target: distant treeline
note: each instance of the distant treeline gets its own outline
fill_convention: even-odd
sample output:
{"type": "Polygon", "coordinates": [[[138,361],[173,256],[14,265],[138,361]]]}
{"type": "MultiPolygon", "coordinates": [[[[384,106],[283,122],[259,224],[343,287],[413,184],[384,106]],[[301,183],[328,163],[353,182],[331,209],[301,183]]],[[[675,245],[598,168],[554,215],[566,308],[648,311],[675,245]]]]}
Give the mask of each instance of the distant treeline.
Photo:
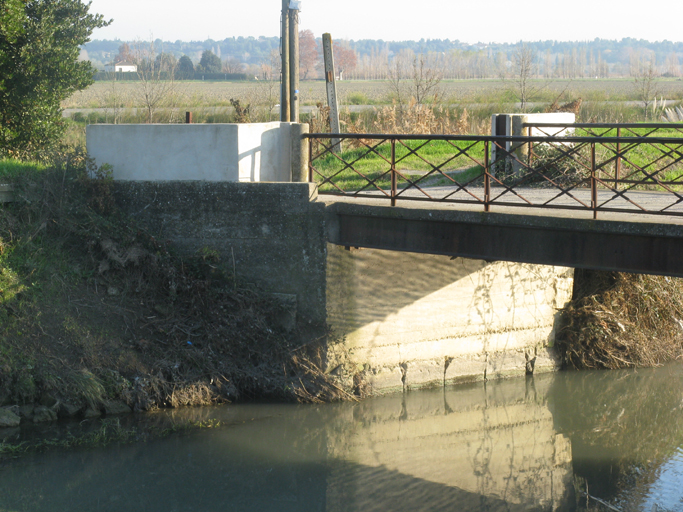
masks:
{"type": "MultiPolygon", "coordinates": [[[[154,75],[154,79],[163,80],[182,80],[227,81],[241,81],[248,80],[251,78],[245,73],[203,73],[199,72],[193,73],[175,73],[161,72],[154,75]]],[[[105,72],[101,71],[96,73],[94,76],[95,81],[137,81],[141,80],[141,76],[135,72],[105,72]]]]}
{"type": "MultiPolygon", "coordinates": [[[[597,38],[591,41],[541,41],[518,43],[479,43],[473,44],[447,39],[422,39],[418,41],[348,40],[335,40],[339,45],[339,52],[343,50],[351,54],[335,61],[345,61],[343,77],[354,79],[385,79],[389,77],[389,70],[400,60],[410,62],[417,55],[424,55],[429,67],[440,70],[444,78],[460,79],[471,78],[496,78],[510,74],[521,43],[533,51],[534,76],[546,78],[588,78],[627,77],[637,75],[645,67],[652,67],[657,76],[672,77],[683,76],[683,42],[659,41],[655,42],[631,38],[612,40],[597,38]]],[[[177,60],[186,55],[196,66],[205,51],[209,51],[218,57],[227,71],[242,71],[249,77],[277,75],[279,44],[278,37],[231,37],[223,40],[184,41],[166,42],[158,40],[152,42],[156,52],[173,55],[177,60]]],[[[307,30],[301,33],[300,45],[303,79],[322,77],[320,36],[307,30]]],[[[84,45],[81,57],[91,60],[95,66],[101,68],[115,60],[123,40],[95,40],[84,45]]],[[[140,46],[140,42],[129,42],[131,49],[140,46]]]]}

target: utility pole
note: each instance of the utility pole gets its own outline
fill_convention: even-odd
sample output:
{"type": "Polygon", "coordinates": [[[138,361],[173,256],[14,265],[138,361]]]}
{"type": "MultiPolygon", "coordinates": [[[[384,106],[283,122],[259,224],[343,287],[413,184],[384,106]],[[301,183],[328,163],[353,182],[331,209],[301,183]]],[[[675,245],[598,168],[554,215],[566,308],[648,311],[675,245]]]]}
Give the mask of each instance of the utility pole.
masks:
{"type": "MultiPolygon", "coordinates": [[[[329,116],[331,133],[336,134],[341,133],[339,119],[338,101],[336,91],[335,72],[334,65],[333,50],[331,34],[325,33],[323,36],[323,51],[325,70],[325,74],[328,104],[330,111],[329,116]]],[[[342,148],[340,138],[332,138],[333,152],[341,152],[342,148]]]]}
{"type": "Polygon", "coordinates": [[[289,0],[282,0],[281,26],[281,55],[282,59],[281,66],[281,90],[280,113],[280,122],[289,122],[291,113],[290,110],[290,65],[289,10],[289,0]]]}
{"type": "Polygon", "coordinates": [[[299,2],[290,2],[289,35],[289,45],[290,57],[289,61],[290,69],[290,121],[294,123],[299,123],[299,32],[298,28],[299,2]]]}

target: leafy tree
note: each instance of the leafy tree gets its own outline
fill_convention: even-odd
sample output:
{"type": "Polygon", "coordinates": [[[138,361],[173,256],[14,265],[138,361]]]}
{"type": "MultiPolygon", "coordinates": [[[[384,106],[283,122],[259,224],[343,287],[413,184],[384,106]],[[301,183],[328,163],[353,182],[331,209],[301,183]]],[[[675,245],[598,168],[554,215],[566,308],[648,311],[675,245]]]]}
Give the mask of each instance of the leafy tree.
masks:
{"type": "Polygon", "coordinates": [[[179,59],[178,64],[177,71],[180,77],[187,78],[191,77],[194,73],[195,69],[191,59],[186,55],[184,55],[179,59]]]}
{"type": "Polygon", "coordinates": [[[155,61],[155,69],[164,72],[170,73],[175,71],[178,63],[176,58],[173,54],[161,52],[156,56],[155,61]]]}
{"type": "Polygon", "coordinates": [[[299,38],[300,71],[300,79],[305,80],[314,73],[320,57],[320,49],[312,31],[307,29],[299,32],[299,38]]]}
{"type": "Polygon", "coordinates": [[[6,77],[4,72],[11,64],[11,56],[6,52],[2,51],[2,48],[8,45],[12,45],[16,43],[18,38],[23,32],[22,19],[23,21],[23,2],[20,0],[0,0],[0,70],[4,70],[0,75],[0,95],[4,89],[3,85],[6,77]]]}
{"type": "Polygon", "coordinates": [[[344,72],[351,72],[357,67],[357,57],[355,51],[349,47],[347,43],[333,41],[333,48],[335,65],[338,70],[340,80],[342,77],[344,72]]]}
{"type": "Polygon", "coordinates": [[[221,59],[210,50],[205,50],[202,54],[202,56],[198,67],[200,67],[202,71],[209,73],[220,73],[222,70],[222,64],[221,59]]]}
{"type": "Polygon", "coordinates": [[[100,15],[89,13],[89,4],[84,4],[79,0],[28,0],[24,3],[16,0],[0,0],[0,107],[0,155],[27,156],[38,156],[58,141],[63,131],[60,103],[76,91],[85,88],[93,82],[94,69],[89,62],[78,61],[80,46],[88,41],[93,30],[110,24],[100,15]]]}
{"type": "Polygon", "coordinates": [[[118,53],[114,60],[115,63],[125,62],[134,63],[134,58],[130,46],[126,43],[124,43],[119,46],[118,53]]]}

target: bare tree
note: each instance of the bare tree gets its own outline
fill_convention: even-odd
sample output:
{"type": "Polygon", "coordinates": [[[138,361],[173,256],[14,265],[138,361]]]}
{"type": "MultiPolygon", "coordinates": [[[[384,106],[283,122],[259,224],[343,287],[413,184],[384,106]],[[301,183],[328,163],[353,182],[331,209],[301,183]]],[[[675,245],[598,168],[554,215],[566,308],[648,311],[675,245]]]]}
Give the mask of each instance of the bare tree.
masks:
{"type": "Polygon", "coordinates": [[[258,113],[259,117],[264,121],[269,121],[273,120],[273,110],[275,106],[280,100],[280,79],[281,59],[278,50],[271,50],[269,62],[262,62],[260,66],[260,72],[257,104],[263,107],[262,112],[258,113]]]}
{"type": "Polygon", "coordinates": [[[536,52],[526,44],[522,43],[517,48],[513,56],[514,72],[514,83],[513,90],[520,103],[520,110],[524,112],[530,99],[538,90],[532,86],[532,79],[535,75],[537,66],[536,57],[536,52]]]}
{"type": "MultiPolygon", "coordinates": [[[[135,44],[134,56],[136,61],[139,84],[137,91],[138,98],[146,113],[146,119],[149,124],[155,122],[158,110],[162,108],[170,109],[171,114],[168,119],[169,122],[174,122],[177,99],[176,83],[174,79],[177,63],[175,59],[157,58],[157,52],[153,41],[147,44],[139,42],[135,44]]],[[[163,55],[162,51],[159,55],[163,55]]]]}
{"type": "Polygon", "coordinates": [[[412,99],[418,107],[436,99],[439,92],[438,87],[443,77],[442,71],[429,66],[425,54],[415,55],[411,50],[400,52],[392,61],[388,69],[388,78],[390,89],[399,107],[402,107],[412,99]]]}
{"type": "Polygon", "coordinates": [[[441,69],[436,69],[427,65],[425,54],[421,54],[412,60],[412,91],[417,105],[422,105],[429,102],[429,100],[435,100],[439,92],[438,88],[443,76],[441,69]]]}
{"type": "Polygon", "coordinates": [[[639,99],[642,104],[647,118],[649,112],[648,108],[655,99],[658,92],[658,85],[656,81],[658,75],[656,67],[655,56],[651,55],[648,63],[642,58],[638,58],[638,64],[635,70],[631,70],[634,75],[634,86],[639,99]]]}
{"type": "Polygon", "coordinates": [[[231,57],[223,62],[223,72],[231,74],[238,74],[243,72],[243,66],[239,59],[235,57],[231,57]]]}

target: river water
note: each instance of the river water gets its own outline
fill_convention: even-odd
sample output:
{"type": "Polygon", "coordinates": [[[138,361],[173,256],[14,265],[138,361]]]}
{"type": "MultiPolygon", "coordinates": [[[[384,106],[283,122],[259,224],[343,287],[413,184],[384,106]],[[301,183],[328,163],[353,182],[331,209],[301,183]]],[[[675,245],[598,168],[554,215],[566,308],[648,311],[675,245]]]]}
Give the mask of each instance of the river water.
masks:
{"type": "Polygon", "coordinates": [[[369,399],[356,403],[316,405],[250,404],[169,411],[145,417],[161,423],[218,420],[223,426],[190,431],[151,441],[93,449],[54,450],[0,462],[0,511],[430,511],[457,510],[470,511],[573,510],[597,503],[585,493],[605,501],[616,510],[683,510],[683,366],[677,365],[651,370],[598,372],[570,372],[468,385],[369,399]]]}

